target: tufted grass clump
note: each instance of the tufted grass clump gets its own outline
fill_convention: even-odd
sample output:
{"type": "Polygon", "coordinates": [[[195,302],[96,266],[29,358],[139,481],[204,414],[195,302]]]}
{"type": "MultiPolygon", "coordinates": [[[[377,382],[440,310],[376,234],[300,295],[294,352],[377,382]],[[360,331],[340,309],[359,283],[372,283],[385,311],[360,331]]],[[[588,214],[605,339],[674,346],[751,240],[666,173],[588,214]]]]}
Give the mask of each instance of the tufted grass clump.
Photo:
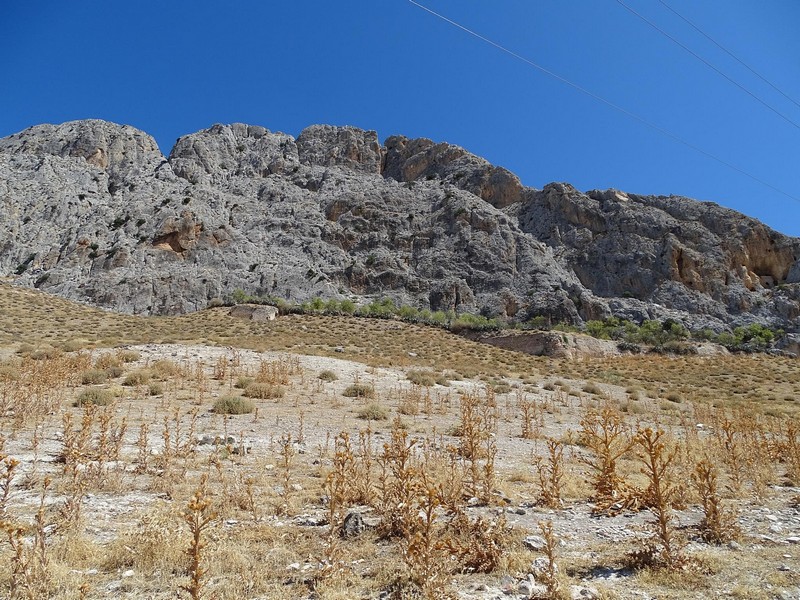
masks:
{"type": "Polygon", "coordinates": [[[64,341],[60,346],[61,350],[65,352],[76,352],[85,348],[88,344],[88,340],[75,339],[64,341]]]}
{"type": "Polygon", "coordinates": [[[15,366],[11,364],[0,364],[0,382],[6,383],[19,380],[21,376],[19,369],[15,366]]]}
{"type": "Polygon", "coordinates": [[[264,399],[273,399],[282,398],[285,393],[285,389],[280,385],[268,383],[262,383],[256,382],[249,385],[244,391],[243,395],[249,398],[264,399]]]}
{"type": "Polygon", "coordinates": [[[88,405],[103,406],[109,405],[115,398],[114,394],[109,390],[98,388],[90,388],[82,391],[78,396],[75,402],[75,407],[80,407],[88,405]]]}
{"type": "Polygon", "coordinates": [[[355,383],[348,386],[343,392],[344,397],[362,398],[374,398],[375,394],[375,390],[371,385],[360,383],[355,383]]]}
{"type": "Polygon", "coordinates": [[[444,386],[449,386],[449,380],[443,373],[439,373],[429,370],[415,370],[409,370],[406,376],[408,380],[417,385],[429,387],[433,386],[437,384],[444,386]]]}
{"type": "Polygon", "coordinates": [[[141,357],[141,355],[138,351],[132,350],[118,350],[116,353],[116,357],[123,363],[130,363],[138,361],[141,357]]]}
{"type": "Polygon", "coordinates": [[[370,403],[357,412],[357,416],[359,419],[368,420],[374,420],[379,421],[388,419],[388,412],[386,408],[377,403],[370,403]]]}
{"type": "Polygon", "coordinates": [[[585,393],[595,395],[602,395],[603,391],[596,383],[592,382],[586,382],[582,388],[585,393]]]}
{"type": "Polygon", "coordinates": [[[246,389],[256,381],[253,377],[245,376],[239,376],[234,386],[239,389],[246,389]]]}
{"type": "Polygon", "coordinates": [[[43,361],[52,360],[57,358],[64,352],[59,348],[55,348],[51,346],[45,346],[36,350],[29,354],[29,357],[34,360],[38,360],[43,361]]]}
{"type": "Polygon", "coordinates": [[[152,376],[151,372],[144,370],[138,370],[130,373],[126,376],[122,383],[125,386],[132,387],[147,384],[150,380],[152,376]]]}
{"type": "Polygon", "coordinates": [[[108,371],[101,369],[95,369],[97,368],[84,371],[81,377],[81,383],[85,385],[105,383],[109,377],[108,371]]]}
{"type": "Polygon", "coordinates": [[[430,387],[436,385],[436,375],[433,371],[419,370],[409,370],[406,376],[408,380],[417,385],[430,387]]]}
{"type": "Polygon", "coordinates": [[[160,359],[152,364],[151,368],[156,377],[163,380],[172,377],[177,377],[182,373],[183,369],[176,363],[168,359],[160,359]]]}
{"type": "Polygon", "coordinates": [[[213,406],[214,412],[218,414],[237,415],[252,413],[255,409],[255,404],[251,399],[233,395],[218,397],[213,406]]]}
{"type": "Polygon", "coordinates": [[[111,366],[104,370],[107,372],[109,378],[117,378],[122,376],[125,372],[123,367],[119,366],[111,366]]]}
{"type": "Polygon", "coordinates": [[[319,373],[318,378],[323,381],[330,382],[338,380],[336,373],[331,370],[324,370],[319,373]]]}

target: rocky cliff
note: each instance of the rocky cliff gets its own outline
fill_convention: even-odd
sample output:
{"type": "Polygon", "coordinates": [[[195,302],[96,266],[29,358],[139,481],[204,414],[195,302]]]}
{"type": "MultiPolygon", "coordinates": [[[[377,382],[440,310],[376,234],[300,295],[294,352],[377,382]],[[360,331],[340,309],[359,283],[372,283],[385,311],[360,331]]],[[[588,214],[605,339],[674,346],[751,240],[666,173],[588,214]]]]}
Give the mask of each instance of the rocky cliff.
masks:
{"type": "Polygon", "coordinates": [[[200,309],[237,289],[299,301],[316,296],[361,299],[389,296],[399,303],[527,319],[541,314],[555,321],[576,321],[615,315],[631,318],[678,318],[693,328],[756,321],[795,329],[800,322],[800,239],[784,236],[754,220],[720,206],[677,197],[643,197],[612,190],[581,193],[567,184],[550,184],[543,191],[523,186],[515,175],[451,144],[394,136],[381,143],[376,133],[349,127],[311,126],[296,137],[244,124],[218,125],[180,139],[166,158],[151,136],[131,127],[95,120],[36,126],[0,141],[0,274],[52,293],[128,313],[173,314],[200,309]]]}

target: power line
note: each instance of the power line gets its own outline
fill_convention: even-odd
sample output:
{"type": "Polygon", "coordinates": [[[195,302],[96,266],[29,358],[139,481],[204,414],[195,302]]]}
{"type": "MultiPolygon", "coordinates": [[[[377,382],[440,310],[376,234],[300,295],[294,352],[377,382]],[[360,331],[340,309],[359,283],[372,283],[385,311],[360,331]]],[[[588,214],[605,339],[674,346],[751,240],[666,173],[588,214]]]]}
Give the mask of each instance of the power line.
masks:
{"type": "Polygon", "coordinates": [[[622,0],[614,0],[620,5],[687,52],[688,53],[724,78],[750,96],[765,107],[795,127],[800,130],[800,125],[776,109],[719,69],[671,35],[657,25],[629,6],[622,0]]]}
{"type": "Polygon", "coordinates": [[[713,38],[699,27],[668,4],[663,0],[659,0],[660,3],[723,51],[780,94],[800,108],[800,103],[787,94],[769,80],[754,69],[720,43],[713,38]]]}
{"type": "Polygon", "coordinates": [[[794,201],[800,202],[800,198],[777,187],[733,164],[709,152],[673,133],[583,87],[523,56],[492,40],[429,8],[414,0],[406,0],[410,3],[445,22],[486,43],[522,62],[534,68],[633,119],[663,135],[709,158],[794,201]]]}

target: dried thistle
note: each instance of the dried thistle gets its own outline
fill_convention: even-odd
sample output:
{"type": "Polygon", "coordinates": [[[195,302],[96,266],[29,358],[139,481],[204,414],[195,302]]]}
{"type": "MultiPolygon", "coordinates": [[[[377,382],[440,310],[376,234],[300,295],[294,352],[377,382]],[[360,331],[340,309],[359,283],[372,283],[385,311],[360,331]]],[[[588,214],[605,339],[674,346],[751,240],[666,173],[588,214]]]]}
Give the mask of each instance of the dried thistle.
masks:
{"type": "Polygon", "coordinates": [[[703,459],[696,464],[692,477],[694,483],[701,500],[704,516],[700,524],[701,536],[705,541],[716,544],[726,543],[737,536],[739,531],[736,521],[736,514],[722,504],[722,500],[719,494],[718,475],[718,469],[707,459],[703,459]]]}
{"type": "Polygon", "coordinates": [[[205,583],[204,579],[208,569],[202,567],[203,557],[203,550],[206,546],[205,535],[207,531],[213,524],[217,517],[216,513],[212,509],[212,504],[206,490],[207,477],[203,475],[199,485],[183,512],[183,518],[189,529],[191,536],[191,540],[186,552],[190,558],[190,564],[186,573],[190,579],[189,584],[181,587],[189,596],[193,600],[200,600],[205,583]]]}
{"type": "Polygon", "coordinates": [[[676,490],[672,467],[678,449],[669,449],[664,439],[665,433],[661,430],[653,431],[650,427],[638,431],[635,437],[639,458],[643,465],[642,472],[648,479],[650,485],[644,494],[645,503],[655,517],[653,525],[659,545],[648,545],[643,552],[636,552],[631,557],[637,566],[663,567],[669,570],[677,570],[686,565],[686,558],[683,552],[683,545],[677,536],[672,509],[672,503],[676,490]]]}
{"type": "Polygon", "coordinates": [[[625,489],[625,484],[616,472],[616,463],[635,443],[620,413],[610,407],[605,407],[599,411],[588,411],[580,423],[581,427],[580,434],[583,441],[591,452],[591,456],[583,456],[579,459],[593,470],[591,483],[595,491],[594,501],[603,506],[615,502],[620,492],[625,489]]]}
{"type": "Polygon", "coordinates": [[[557,508],[561,506],[562,502],[561,494],[562,486],[562,481],[564,474],[564,461],[563,457],[564,443],[550,438],[546,439],[547,455],[546,460],[538,456],[535,463],[540,483],[541,491],[539,499],[539,503],[550,508],[557,508]]]}

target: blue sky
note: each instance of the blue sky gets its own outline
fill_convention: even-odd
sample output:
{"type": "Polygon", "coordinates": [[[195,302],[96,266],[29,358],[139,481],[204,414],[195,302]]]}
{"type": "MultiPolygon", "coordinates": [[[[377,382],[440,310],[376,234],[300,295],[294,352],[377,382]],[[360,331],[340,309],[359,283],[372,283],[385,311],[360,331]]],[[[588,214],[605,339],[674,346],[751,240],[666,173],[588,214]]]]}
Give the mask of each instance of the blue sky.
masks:
{"type": "MultiPolygon", "coordinates": [[[[701,55],[786,117],[787,122],[631,14],[615,0],[419,0],[428,6],[796,198],[789,198],[665,136],[439,20],[405,0],[340,1],[312,0],[210,2],[206,0],[49,2],[4,2],[0,8],[0,137],[42,122],[56,123],[81,118],[100,118],[136,126],[154,135],[166,155],[177,137],[218,123],[245,122],[296,135],[312,123],[349,124],[376,130],[382,139],[394,133],[455,143],[517,173],[526,185],[541,187],[551,181],[566,181],[583,190],[612,187],[636,193],[679,194],[726,205],[756,217],[784,233],[800,234],[800,108],[772,89],[669,11],[659,0],[623,0],[631,7],[701,55]]],[[[800,2],[791,0],[663,0],[800,103],[800,2]]]]}

